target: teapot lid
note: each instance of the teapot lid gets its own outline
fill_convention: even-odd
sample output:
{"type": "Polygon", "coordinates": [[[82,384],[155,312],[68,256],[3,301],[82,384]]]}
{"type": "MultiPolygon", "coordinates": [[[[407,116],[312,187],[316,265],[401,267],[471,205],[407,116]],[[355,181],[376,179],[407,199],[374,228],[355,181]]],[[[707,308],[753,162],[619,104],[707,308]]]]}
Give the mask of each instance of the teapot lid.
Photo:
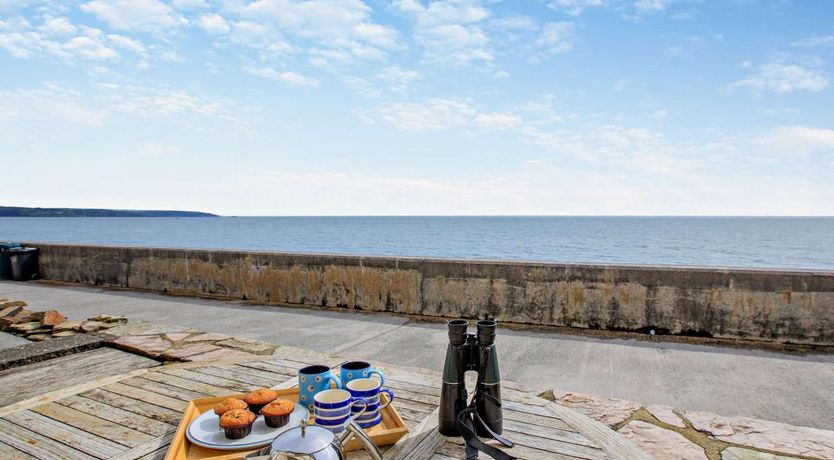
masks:
{"type": "Polygon", "coordinates": [[[309,426],[303,422],[299,427],[292,428],[282,433],[275,438],[271,445],[271,452],[280,452],[302,454],[314,454],[326,448],[332,444],[335,438],[333,433],[322,427],[313,425],[309,426]]]}

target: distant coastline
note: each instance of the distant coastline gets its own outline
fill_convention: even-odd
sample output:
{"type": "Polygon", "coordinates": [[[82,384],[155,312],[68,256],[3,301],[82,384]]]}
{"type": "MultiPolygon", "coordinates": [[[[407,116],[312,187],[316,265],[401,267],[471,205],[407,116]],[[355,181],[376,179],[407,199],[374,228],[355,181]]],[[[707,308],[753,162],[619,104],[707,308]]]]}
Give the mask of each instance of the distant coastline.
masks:
{"type": "Polygon", "coordinates": [[[209,213],[188,211],[152,210],[122,210],[100,209],[72,208],[42,208],[12,207],[0,206],[0,217],[218,217],[217,215],[209,213]]]}

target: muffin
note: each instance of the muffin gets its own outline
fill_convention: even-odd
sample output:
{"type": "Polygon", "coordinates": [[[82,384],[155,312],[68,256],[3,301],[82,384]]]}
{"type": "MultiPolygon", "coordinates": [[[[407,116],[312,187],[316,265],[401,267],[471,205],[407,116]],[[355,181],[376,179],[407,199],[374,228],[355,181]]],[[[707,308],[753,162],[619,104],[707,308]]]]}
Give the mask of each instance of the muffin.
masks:
{"type": "Polygon", "coordinates": [[[260,410],[260,414],[264,416],[264,420],[267,426],[273,428],[279,428],[289,423],[290,415],[294,410],[294,402],[287,400],[279,399],[266,405],[260,410]]]}
{"type": "Polygon", "coordinates": [[[253,424],[256,418],[255,414],[247,410],[234,409],[225,413],[220,417],[219,422],[220,427],[223,428],[226,439],[234,440],[243,438],[251,433],[253,424]]]}
{"type": "Polygon", "coordinates": [[[228,398],[219,403],[214,409],[215,414],[221,416],[228,411],[237,409],[240,410],[246,410],[249,406],[242,400],[234,398],[228,398]]]}
{"type": "Polygon", "coordinates": [[[253,413],[258,414],[264,406],[278,398],[277,392],[268,388],[259,388],[246,394],[244,398],[245,403],[248,404],[249,408],[253,413]]]}

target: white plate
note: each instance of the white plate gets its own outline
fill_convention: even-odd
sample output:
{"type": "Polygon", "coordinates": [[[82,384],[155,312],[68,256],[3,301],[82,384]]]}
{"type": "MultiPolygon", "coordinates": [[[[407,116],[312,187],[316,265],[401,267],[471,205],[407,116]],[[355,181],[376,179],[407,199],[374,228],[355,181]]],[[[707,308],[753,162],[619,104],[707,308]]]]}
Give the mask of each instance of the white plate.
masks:
{"type": "Polygon", "coordinates": [[[271,428],[265,425],[264,416],[258,416],[252,427],[252,432],[244,438],[236,440],[227,439],[224,434],[224,430],[219,426],[219,417],[211,410],[207,411],[191,422],[186,432],[188,440],[199,446],[217,450],[243,450],[260,448],[270,445],[274,438],[284,431],[299,425],[301,421],[309,419],[309,411],[300,404],[296,404],[287,424],[279,428],[271,428]]]}

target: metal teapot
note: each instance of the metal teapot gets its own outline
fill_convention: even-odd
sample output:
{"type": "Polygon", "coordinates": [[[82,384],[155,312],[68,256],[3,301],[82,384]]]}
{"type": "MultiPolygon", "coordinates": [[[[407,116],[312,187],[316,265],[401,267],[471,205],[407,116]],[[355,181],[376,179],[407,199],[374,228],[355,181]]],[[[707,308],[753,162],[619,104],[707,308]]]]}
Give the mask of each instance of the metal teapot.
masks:
{"type": "Polygon", "coordinates": [[[309,426],[303,420],[299,426],[288,430],[275,437],[270,447],[246,456],[247,460],[345,460],[344,446],[354,435],[373,460],[382,460],[382,455],[373,440],[354,421],[350,421],[345,430],[337,438],[331,431],[319,426],[309,426]]]}

